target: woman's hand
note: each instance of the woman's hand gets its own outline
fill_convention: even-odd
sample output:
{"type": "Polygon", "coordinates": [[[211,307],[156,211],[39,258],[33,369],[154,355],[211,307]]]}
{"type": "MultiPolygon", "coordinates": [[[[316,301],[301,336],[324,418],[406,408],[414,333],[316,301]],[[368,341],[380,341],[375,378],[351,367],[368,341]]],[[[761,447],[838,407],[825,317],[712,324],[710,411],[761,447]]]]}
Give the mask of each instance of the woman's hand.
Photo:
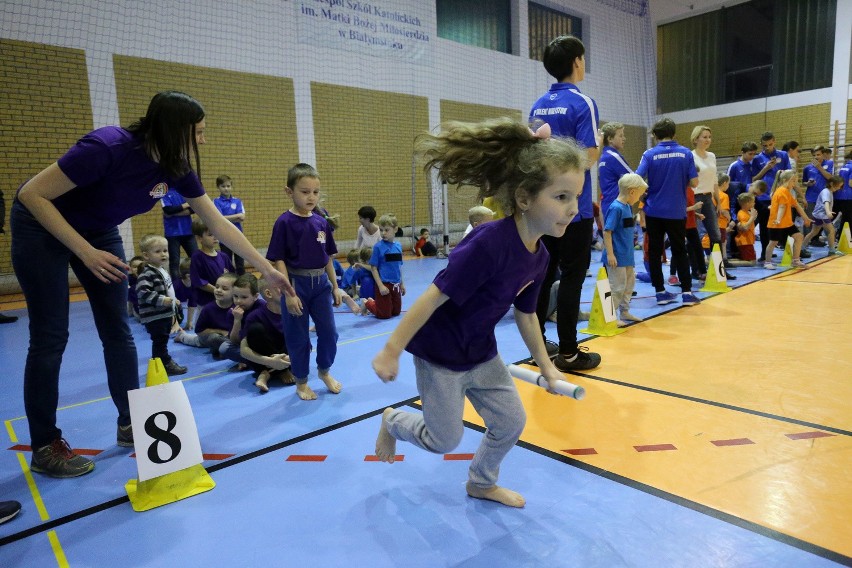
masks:
{"type": "Polygon", "coordinates": [[[287,311],[290,315],[296,316],[298,317],[302,315],[302,309],[303,305],[299,297],[294,294],[291,296],[286,296],[285,300],[287,311]]]}
{"type": "Polygon", "coordinates": [[[80,257],[86,267],[101,281],[105,283],[116,282],[120,282],[127,279],[126,273],[130,268],[122,259],[109,252],[91,247],[90,250],[80,257]]]}

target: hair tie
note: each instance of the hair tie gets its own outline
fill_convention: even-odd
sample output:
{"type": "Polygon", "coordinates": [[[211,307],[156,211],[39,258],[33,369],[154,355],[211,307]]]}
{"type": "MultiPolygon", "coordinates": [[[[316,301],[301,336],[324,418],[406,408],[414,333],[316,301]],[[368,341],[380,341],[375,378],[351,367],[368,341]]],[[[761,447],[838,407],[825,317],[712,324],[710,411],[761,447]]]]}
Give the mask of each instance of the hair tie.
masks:
{"type": "Polygon", "coordinates": [[[548,123],[544,122],[534,131],[530,129],[533,138],[543,140],[549,139],[551,136],[551,127],[548,123]]]}

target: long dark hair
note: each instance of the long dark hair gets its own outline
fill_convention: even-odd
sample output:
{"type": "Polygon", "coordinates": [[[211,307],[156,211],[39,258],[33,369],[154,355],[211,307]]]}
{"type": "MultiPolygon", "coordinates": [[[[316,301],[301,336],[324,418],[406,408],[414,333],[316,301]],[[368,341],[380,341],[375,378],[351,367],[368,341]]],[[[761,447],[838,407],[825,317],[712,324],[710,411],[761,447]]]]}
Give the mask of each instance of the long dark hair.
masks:
{"type": "Polygon", "coordinates": [[[195,169],[200,177],[200,161],[196,138],[196,124],[205,118],[204,110],[199,102],[187,94],[176,91],[164,91],[155,95],[150,102],[145,116],[129,126],[127,130],[142,137],[146,153],[159,164],[168,175],[175,177],[181,177],[191,171],[190,154],[195,155],[195,169]]]}

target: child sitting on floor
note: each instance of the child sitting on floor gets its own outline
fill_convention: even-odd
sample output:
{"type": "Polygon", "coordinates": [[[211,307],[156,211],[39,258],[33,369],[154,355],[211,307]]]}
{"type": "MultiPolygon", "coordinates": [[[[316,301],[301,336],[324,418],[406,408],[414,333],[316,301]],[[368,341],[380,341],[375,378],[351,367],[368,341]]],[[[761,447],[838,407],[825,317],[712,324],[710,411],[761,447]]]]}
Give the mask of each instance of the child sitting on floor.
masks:
{"type": "Polygon", "coordinates": [[[222,358],[219,352],[221,345],[227,341],[232,325],[232,316],[230,312],[233,302],[233,287],[238,277],[235,273],[225,273],[216,280],[214,291],[214,302],[210,302],[201,309],[195,325],[195,333],[182,330],[178,331],[174,341],[187,345],[209,349],[212,357],[217,360],[222,358]]]}
{"type": "Polygon", "coordinates": [[[241,332],[240,354],[254,371],[256,379],[254,383],[262,393],[268,392],[268,381],[273,376],[280,379],[285,386],[295,384],[295,380],[289,369],[290,362],[284,335],[281,308],[281,294],[278,289],[270,287],[265,280],[258,280],[258,288],[266,304],[245,316],[241,332]]]}

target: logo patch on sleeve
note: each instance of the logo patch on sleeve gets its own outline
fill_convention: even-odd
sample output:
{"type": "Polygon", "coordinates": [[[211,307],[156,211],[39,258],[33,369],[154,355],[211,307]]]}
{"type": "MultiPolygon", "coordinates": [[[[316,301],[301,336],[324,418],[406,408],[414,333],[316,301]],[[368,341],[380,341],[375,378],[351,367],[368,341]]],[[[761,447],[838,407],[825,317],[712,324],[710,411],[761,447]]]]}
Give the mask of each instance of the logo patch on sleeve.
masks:
{"type": "Polygon", "coordinates": [[[161,182],[156,184],[149,193],[150,196],[155,199],[161,199],[167,194],[168,190],[168,186],[165,182],[161,182]]]}

